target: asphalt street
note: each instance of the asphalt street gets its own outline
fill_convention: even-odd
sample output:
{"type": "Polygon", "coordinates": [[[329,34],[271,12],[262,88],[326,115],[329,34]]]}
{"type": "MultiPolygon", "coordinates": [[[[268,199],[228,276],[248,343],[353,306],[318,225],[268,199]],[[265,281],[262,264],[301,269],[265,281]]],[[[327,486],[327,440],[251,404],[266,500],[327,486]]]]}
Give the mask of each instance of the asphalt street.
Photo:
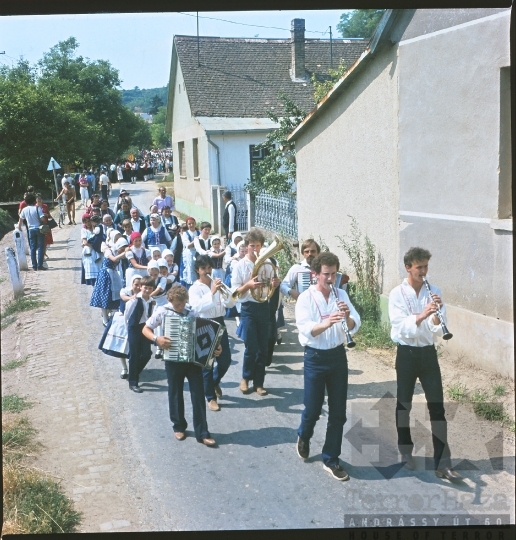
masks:
{"type": "MultiPolygon", "coordinates": [[[[394,423],[395,371],[385,369],[381,380],[367,376],[374,364],[363,365],[367,354],[356,351],[349,352],[350,373],[348,399],[348,420],[346,424],[341,459],[351,478],[349,482],[338,482],[322,469],[321,454],[326,426],[326,403],[311,443],[311,457],[304,463],[297,455],[295,447],[303,400],[303,355],[292,319],[287,320],[287,328],[264,382],[270,394],[261,398],[255,393],[244,395],[239,391],[244,345],[235,335],[235,321],[227,321],[232,349],[232,364],[222,384],[221,412],[207,411],[209,430],[218,443],[218,448],[209,448],[197,442],[193,434],[190,396],[185,382],[186,419],[190,422],[186,440],[180,442],[174,439],[168,412],[167,383],[163,362],[153,357],[139,379],[144,394],[130,392],[126,381],[119,380],[119,360],[104,355],[96,348],[102,332],[100,311],[88,306],[92,288],[80,285],[80,273],[78,269],[74,274],[74,281],[86,311],[90,309],[92,326],[89,338],[97,385],[101,388],[110,412],[112,436],[116,439],[124,457],[127,484],[141,503],[138,521],[142,530],[272,529],[277,528],[334,528],[349,526],[350,516],[417,516],[447,520],[451,515],[465,518],[471,514],[512,514],[514,520],[514,459],[505,459],[501,468],[491,459],[495,454],[486,450],[500,432],[489,423],[481,424],[482,439],[461,449],[459,458],[466,481],[454,485],[435,478],[430,458],[416,457],[419,471],[411,472],[398,467],[394,423]]],[[[135,185],[123,184],[139,208],[147,209],[157,193],[157,183],[151,181],[135,185]]],[[[429,441],[429,425],[424,406],[414,407],[415,427],[419,440],[429,441]]],[[[450,428],[450,436],[459,441],[465,437],[460,431],[461,417],[466,411],[459,408],[454,411],[455,419],[450,428]]],[[[80,255],[79,227],[72,232],[70,246],[80,255]]],[[[118,194],[118,185],[114,185],[112,202],[118,194]]]]}

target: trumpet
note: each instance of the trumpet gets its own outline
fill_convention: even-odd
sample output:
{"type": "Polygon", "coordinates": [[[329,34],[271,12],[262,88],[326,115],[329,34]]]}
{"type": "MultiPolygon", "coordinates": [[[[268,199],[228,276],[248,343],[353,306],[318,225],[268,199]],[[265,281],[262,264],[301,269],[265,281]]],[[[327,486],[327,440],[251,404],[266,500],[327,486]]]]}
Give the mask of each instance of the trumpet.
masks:
{"type": "MultiPolygon", "coordinates": [[[[346,344],[348,348],[353,348],[356,344],[353,340],[349,331],[349,329],[345,318],[344,317],[341,321],[342,327],[346,335],[347,344],[346,344]]],[[[339,298],[337,290],[332,283],[329,286],[337,301],[339,301],[339,298]]]]}
{"type": "MultiPolygon", "coordinates": [[[[436,311],[435,313],[439,320],[443,333],[443,340],[448,340],[452,338],[454,334],[451,334],[447,328],[441,311],[438,305],[434,302],[436,306],[436,311]]],[[[431,300],[433,301],[431,289],[429,283],[423,275],[422,279],[425,286],[429,294],[431,300]]]]}
{"type": "MultiPolygon", "coordinates": [[[[224,304],[228,307],[232,307],[234,304],[235,298],[234,294],[237,288],[232,289],[227,286],[222,280],[219,287],[219,291],[224,301],[224,304]],[[231,303],[233,305],[227,305],[231,303]]],[[[214,280],[211,274],[205,274],[213,283],[214,280]]]]}

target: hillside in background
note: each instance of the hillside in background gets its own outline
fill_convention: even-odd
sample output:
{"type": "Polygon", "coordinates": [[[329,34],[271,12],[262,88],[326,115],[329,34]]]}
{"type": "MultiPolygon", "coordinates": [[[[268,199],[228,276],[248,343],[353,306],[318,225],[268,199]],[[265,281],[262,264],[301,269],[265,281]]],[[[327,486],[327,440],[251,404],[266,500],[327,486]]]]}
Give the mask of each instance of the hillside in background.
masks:
{"type": "Polygon", "coordinates": [[[157,95],[162,101],[164,105],[166,105],[168,96],[168,85],[164,87],[151,89],[140,89],[139,87],[129,90],[122,90],[122,103],[131,110],[135,111],[135,107],[141,109],[135,112],[144,112],[148,113],[152,106],[152,99],[157,95]]]}

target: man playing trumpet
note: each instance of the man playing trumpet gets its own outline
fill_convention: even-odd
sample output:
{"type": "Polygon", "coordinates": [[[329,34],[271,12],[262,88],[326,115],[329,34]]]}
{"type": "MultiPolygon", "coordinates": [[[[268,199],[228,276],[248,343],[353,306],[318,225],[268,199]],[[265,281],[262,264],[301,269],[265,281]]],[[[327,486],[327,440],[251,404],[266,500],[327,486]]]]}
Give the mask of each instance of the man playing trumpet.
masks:
{"type": "Polygon", "coordinates": [[[398,446],[405,468],[413,470],[417,467],[412,455],[413,447],[410,426],[410,414],[416,380],[419,378],[424,391],[430,416],[434,454],[435,473],[437,477],[452,480],[461,479],[460,475],[452,469],[450,451],[447,441],[447,424],[445,416],[442,381],[435,345],[436,338],[443,335],[443,329],[437,314],[438,310],[445,321],[446,310],[441,297],[441,292],[437,287],[433,287],[431,296],[423,283],[428,270],[428,263],[431,255],[428,250],[417,247],[409,249],[404,258],[405,268],[408,274],[403,283],[392,290],[389,296],[389,316],[392,327],[391,332],[391,339],[398,343],[396,361],[397,387],[396,424],[398,436],[398,446]]]}
{"type": "Polygon", "coordinates": [[[296,322],[299,332],[299,340],[304,349],[304,409],[298,431],[297,454],[305,461],[309,456],[311,439],[313,435],[315,425],[320,416],[326,388],[328,396],[328,417],[326,437],[322,452],[324,467],[335,479],[342,481],[348,480],[349,476],[339,463],[342,443],[343,427],[346,420],[347,391],[348,385],[348,369],[345,345],[347,341],[344,320],[350,333],[355,333],[360,326],[360,317],[351,303],[345,291],[336,289],[338,298],[332,291],[339,265],[339,259],[333,253],[324,252],[314,258],[311,266],[317,278],[317,285],[312,285],[298,296],[295,310],[296,322]]]}
{"type": "MultiPolygon", "coordinates": [[[[221,292],[225,286],[221,279],[212,279],[212,261],[208,255],[198,255],[195,262],[195,270],[199,278],[189,289],[189,303],[198,316],[214,320],[225,327],[224,317],[227,307],[231,307],[231,298],[226,299],[221,292]]],[[[215,360],[213,369],[203,369],[204,390],[209,409],[213,411],[220,411],[220,406],[216,400],[222,396],[220,383],[231,363],[231,355],[227,329],[221,339],[222,352],[215,360]]]]}

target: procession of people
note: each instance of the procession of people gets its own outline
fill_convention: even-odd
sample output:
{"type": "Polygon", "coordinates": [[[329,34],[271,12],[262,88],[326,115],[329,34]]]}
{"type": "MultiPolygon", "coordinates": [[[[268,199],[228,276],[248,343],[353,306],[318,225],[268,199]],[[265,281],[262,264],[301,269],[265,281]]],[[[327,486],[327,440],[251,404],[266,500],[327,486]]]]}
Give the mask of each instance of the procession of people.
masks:
{"type": "MultiPolygon", "coordinates": [[[[105,169],[99,178],[102,195],[92,193],[86,203],[85,181],[81,183],[82,219],[81,238],[82,284],[93,288],[89,306],[99,308],[104,328],[98,347],[106,355],[120,359],[120,378],[127,381],[129,391],[141,395],[140,376],[153,355],[163,360],[168,382],[169,414],[175,438],[181,442],[187,437],[183,385],[188,379],[195,436],[199,443],[212,447],[218,445],[208,430],[207,411],[221,412],[222,382],[231,365],[231,339],[225,322],[228,316],[237,318],[237,335],[245,344],[239,390],[245,395],[255,392],[260,397],[267,396],[266,373],[274,355],[283,297],[295,303],[295,320],[304,354],[304,406],[297,431],[296,453],[304,461],[310,457],[310,443],[327,394],[328,413],[326,435],[322,451],[323,469],[340,482],[350,478],[340,460],[347,404],[348,384],[347,348],[355,345],[351,337],[360,331],[361,318],[346,290],[347,276],[340,271],[339,257],[323,250],[312,237],[300,242],[301,261],[292,266],[281,280],[274,254],[285,247],[275,241],[270,245],[257,227],[245,232],[236,231],[236,208],[229,191],[224,192],[223,237],[212,234],[212,224],[189,216],[182,224],[173,213],[176,202],[161,185],[147,215],[134,205],[128,190],[121,189],[113,211],[108,207],[110,180],[105,169]]],[[[400,459],[407,470],[415,470],[410,424],[410,413],[416,379],[422,383],[430,414],[436,476],[454,481],[462,477],[452,468],[443,403],[443,390],[435,344],[446,328],[446,309],[440,289],[428,285],[426,277],[431,253],[419,246],[406,252],[404,261],[407,277],[388,297],[392,339],[396,344],[397,405],[393,428],[397,430],[400,459]]],[[[27,225],[34,271],[43,269],[45,246],[40,227],[48,211],[37,204],[36,194],[26,193],[18,226],[27,225]]],[[[67,198],[70,223],[75,223],[75,205],[70,182],[65,178],[61,195],[67,198]]]]}

